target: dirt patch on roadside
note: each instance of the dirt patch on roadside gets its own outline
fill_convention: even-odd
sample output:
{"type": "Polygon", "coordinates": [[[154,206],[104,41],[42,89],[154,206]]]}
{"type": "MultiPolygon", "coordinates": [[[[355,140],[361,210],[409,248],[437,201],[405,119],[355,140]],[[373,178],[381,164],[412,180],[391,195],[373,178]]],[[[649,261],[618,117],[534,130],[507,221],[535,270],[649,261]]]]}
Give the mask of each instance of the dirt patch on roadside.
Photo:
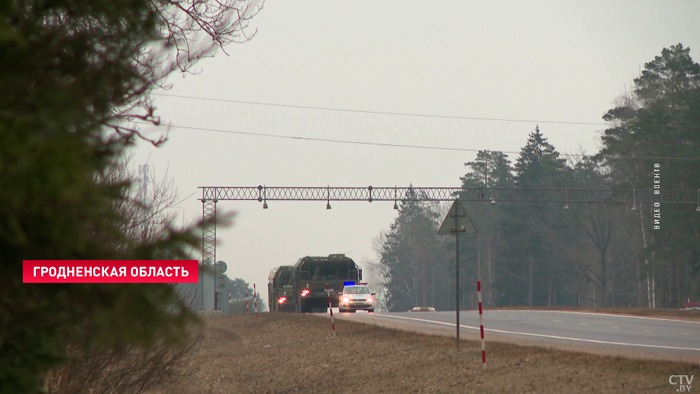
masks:
{"type": "Polygon", "coordinates": [[[488,349],[488,370],[481,370],[480,346],[478,342],[465,340],[458,351],[453,338],[415,333],[343,320],[336,320],[337,337],[333,337],[328,319],[317,316],[281,313],[262,313],[259,318],[244,315],[216,318],[207,321],[204,342],[190,361],[200,367],[194,374],[177,378],[153,393],[193,394],[210,393],[461,393],[467,392],[490,393],[555,393],[568,392],[601,393],[675,392],[676,387],[669,384],[668,377],[675,374],[700,375],[700,365],[690,363],[626,359],[621,357],[600,356],[503,343],[490,343],[488,349]]]}

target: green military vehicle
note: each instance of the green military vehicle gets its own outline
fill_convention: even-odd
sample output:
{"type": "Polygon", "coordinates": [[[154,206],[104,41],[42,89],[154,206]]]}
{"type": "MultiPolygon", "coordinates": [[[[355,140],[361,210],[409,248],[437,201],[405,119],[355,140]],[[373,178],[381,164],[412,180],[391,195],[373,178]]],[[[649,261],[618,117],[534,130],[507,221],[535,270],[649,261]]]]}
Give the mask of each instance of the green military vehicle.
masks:
{"type": "Polygon", "coordinates": [[[293,266],[280,266],[271,270],[268,279],[268,295],[269,311],[276,311],[295,312],[296,310],[295,304],[296,300],[295,293],[293,287],[293,266]]]}
{"type": "Polygon", "coordinates": [[[339,298],[342,294],[345,285],[354,285],[362,280],[362,269],[350,258],[342,254],[332,254],[328,256],[307,256],[299,259],[293,268],[294,279],[293,277],[294,292],[297,301],[295,304],[296,312],[304,313],[309,312],[325,312],[329,303],[326,283],[330,288],[332,307],[339,307],[339,298]]]}

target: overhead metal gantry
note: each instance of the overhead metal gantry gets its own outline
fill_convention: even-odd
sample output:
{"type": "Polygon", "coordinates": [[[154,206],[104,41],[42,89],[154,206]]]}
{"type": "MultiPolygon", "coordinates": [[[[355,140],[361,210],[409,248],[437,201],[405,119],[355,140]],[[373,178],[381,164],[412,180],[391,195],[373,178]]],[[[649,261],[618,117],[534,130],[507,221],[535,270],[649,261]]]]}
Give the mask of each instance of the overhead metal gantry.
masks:
{"type": "Polygon", "coordinates": [[[490,200],[511,202],[610,203],[659,202],[663,204],[686,204],[698,202],[698,190],[659,190],[657,195],[653,189],[642,190],[631,189],[519,188],[470,188],[448,187],[316,187],[270,187],[261,185],[249,187],[202,187],[202,202],[225,200],[266,202],[271,201],[392,201],[410,200],[415,201],[453,201],[456,197],[463,201],[479,201],[490,200]]]}
{"type": "Polygon", "coordinates": [[[697,206],[696,210],[700,213],[700,190],[621,189],[517,188],[471,188],[449,187],[321,187],[270,187],[261,185],[246,187],[198,187],[202,190],[203,216],[204,223],[202,245],[202,261],[216,262],[216,204],[220,201],[256,201],[262,204],[262,208],[268,209],[267,201],[325,201],[327,210],[331,208],[330,201],[394,202],[393,208],[397,210],[399,201],[453,201],[457,198],[461,201],[482,202],[494,204],[498,202],[527,203],[556,203],[567,209],[570,204],[625,204],[634,210],[658,204],[683,204],[697,206]]]}

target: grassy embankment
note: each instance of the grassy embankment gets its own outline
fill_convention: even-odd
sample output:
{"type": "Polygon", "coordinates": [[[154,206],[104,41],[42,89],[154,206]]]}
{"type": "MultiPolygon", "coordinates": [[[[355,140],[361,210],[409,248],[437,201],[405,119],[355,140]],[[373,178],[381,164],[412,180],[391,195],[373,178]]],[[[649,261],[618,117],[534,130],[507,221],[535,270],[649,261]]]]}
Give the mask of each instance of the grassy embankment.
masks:
{"type": "Polygon", "coordinates": [[[336,319],[337,338],[332,336],[329,320],[318,316],[277,313],[262,313],[259,318],[242,315],[210,319],[207,323],[205,339],[190,361],[199,367],[191,376],[183,376],[173,380],[158,392],[175,394],[226,393],[460,393],[470,392],[491,393],[560,393],[564,392],[605,393],[656,393],[675,392],[676,387],[669,384],[668,376],[682,374],[700,376],[700,364],[681,362],[633,359],[616,356],[604,356],[495,342],[488,343],[488,369],[481,370],[480,345],[475,341],[463,341],[460,350],[456,350],[454,338],[403,331],[336,319]]]}

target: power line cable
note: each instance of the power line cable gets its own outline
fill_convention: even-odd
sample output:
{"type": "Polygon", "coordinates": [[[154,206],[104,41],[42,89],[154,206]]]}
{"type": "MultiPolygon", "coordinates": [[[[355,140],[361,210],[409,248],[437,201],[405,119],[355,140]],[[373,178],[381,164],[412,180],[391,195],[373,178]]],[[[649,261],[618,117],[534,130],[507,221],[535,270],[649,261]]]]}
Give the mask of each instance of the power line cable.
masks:
{"type": "MultiPolygon", "coordinates": [[[[206,131],[242,135],[276,138],[290,139],[295,140],[320,142],[350,144],[376,146],[419,149],[441,150],[454,151],[479,152],[479,149],[443,147],[419,145],[397,144],[361,141],[341,140],[307,137],[293,136],[289,136],[274,134],[246,132],[229,130],[225,130],[209,128],[174,125],[157,125],[159,127],[168,127],[182,129],[206,131]]],[[[133,123],[154,126],[156,125],[141,122],[135,122],[133,123]]],[[[518,152],[502,152],[517,154],[518,152]]]]}
{"type": "MultiPolygon", "coordinates": [[[[482,151],[493,152],[499,152],[509,154],[520,154],[520,151],[511,151],[491,150],[467,148],[441,147],[437,146],[417,145],[386,143],[330,139],[296,136],[289,136],[276,134],[248,132],[199,127],[176,125],[156,125],[144,122],[134,122],[132,123],[151,126],[214,132],[230,134],[275,138],[290,139],[294,140],[346,144],[387,147],[451,151],[478,152],[482,151]]],[[[615,159],[653,159],[660,160],[664,159],[669,160],[700,160],[700,158],[688,157],[648,156],[619,156],[615,159]]],[[[591,155],[563,153],[559,152],[561,156],[576,157],[593,156],[591,155]]]]}
{"type": "Polygon", "coordinates": [[[157,96],[219,102],[266,106],[289,108],[330,111],[339,112],[358,113],[417,117],[449,119],[488,121],[510,122],[523,123],[579,125],[607,126],[607,123],[587,122],[559,121],[498,118],[476,117],[449,115],[427,114],[399,112],[364,110],[340,108],[299,105],[249,101],[242,100],[224,99],[211,98],[169,94],[155,93],[151,94],[157,96]]]}

